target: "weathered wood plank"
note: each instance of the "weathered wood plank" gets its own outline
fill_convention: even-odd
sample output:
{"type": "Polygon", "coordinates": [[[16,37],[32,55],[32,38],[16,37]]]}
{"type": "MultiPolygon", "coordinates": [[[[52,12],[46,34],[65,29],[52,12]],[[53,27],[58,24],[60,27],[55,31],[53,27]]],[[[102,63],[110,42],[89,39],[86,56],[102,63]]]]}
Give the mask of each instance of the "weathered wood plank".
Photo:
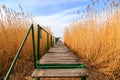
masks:
{"type": "Polygon", "coordinates": [[[49,52],[71,52],[69,50],[63,49],[53,49],[49,50],[49,52]]]}
{"type": "Polygon", "coordinates": [[[84,69],[37,69],[33,72],[32,77],[36,78],[34,77],[43,78],[53,78],[51,77],[58,78],[62,78],[73,77],[77,77],[86,76],[87,78],[88,74],[87,71],[84,69]]]}
{"type": "MultiPolygon", "coordinates": [[[[40,59],[39,63],[42,64],[82,64],[84,63],[80,61],[79,58],[78,58],[66,47],[65,46],[62,42],[59,41],[55,47],[51,48],[48,53],[47,53],[40,59]]],[[[81,68],[82,69],[78,68],[76,69],[38,69],[34,70],[34,73],[33,71],[32,77],[37,78],[35,77],[40,78],[54,78],[52,77],[56,78],[60,78],[75,77],[79,77],[83,76],[87,77],[88,75],[87,71],[85,70],[87,69],[81,68]]]]}
{"type": "MultiPolygon", "coordinates": [[[[71,57],[54,57],[48,58],[50,57],[43,57],[47,59],[46,60],[52,59],[55,60],[74,60],[72,59],[76,60],[80,60],[79,59],[71,57]]],[[[42,60],[42,59],[41,58],[41,60],[42,60]]]]}
{"type": "Polygon", "coordinates": [[[64,62],[60,61],[41,61],[40,64],[83,64],[83,62],[79,62],[73,61],[74,62],[62,61],[64,62]]]}
{"type": "Polygon", "coordinates": [[[54,54],[56,55],[52,54],[50,55],[46,55],[41,58],[41,59],[48,58],[55,58],[55,57],[59,58],[57,57],[61,58],[65,57],[65,58],[69,57],[67,58],[71,57],[77,59],[75,58],[79,59],[78,58],[72,55],[67,54],[69,55],[65,54],[67,55],[63,54],[64,55],[58,54],[54,54]]]}
{"type": "Polygon", "coordinates": [[[82,63],[76,56],[71,53],[61,53],[63,54],[59,53],[47,53],[46,55],[41,58],[39,63],[42,64],[82,64],[82,63]]]}
{"type": "Polygon", "coordinates": [[[47,53],[43,56],[63,56],[61,55],[68,56],[75,56],[76,58],[76,56],[72,54],[74,53],[69,52],[65,52],[61,53],[57,52],[56,53],[52,52],[54,53],[47,53]]]}

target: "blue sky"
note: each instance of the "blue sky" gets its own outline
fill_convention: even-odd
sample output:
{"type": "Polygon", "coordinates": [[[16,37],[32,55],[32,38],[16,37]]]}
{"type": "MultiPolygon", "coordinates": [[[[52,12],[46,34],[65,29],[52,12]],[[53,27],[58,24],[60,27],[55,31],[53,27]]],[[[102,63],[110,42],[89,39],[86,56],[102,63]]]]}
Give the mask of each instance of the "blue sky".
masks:
{"type": "MultiPolygon", "coordinates": [[[[92,5],[91,0],[0,0],[0,6],[4,4],[8,7],[13,9],[17,11],[19,11],[20,10],[18,6],[19,3],[22,7],[24,12],[31,12],[34,17],[35,15],[34,20],[39,24],[50,27],[55,36],[59,37],[63,36],[65,26],[79,19],[78,10],[79,10],[81,15],[84,15],[83,11],[85,10],[88,4],[92,5]]],[[[101,10],[103,6],[102,2],[101,1],[103,0],[98,0],[100,2],[98,3],[97,4],[98,5],[95,5],[98,10],[101,11],[101,10]]],[[[97,0],[94,0],[95,2],[95,4],[97,0]]]]}

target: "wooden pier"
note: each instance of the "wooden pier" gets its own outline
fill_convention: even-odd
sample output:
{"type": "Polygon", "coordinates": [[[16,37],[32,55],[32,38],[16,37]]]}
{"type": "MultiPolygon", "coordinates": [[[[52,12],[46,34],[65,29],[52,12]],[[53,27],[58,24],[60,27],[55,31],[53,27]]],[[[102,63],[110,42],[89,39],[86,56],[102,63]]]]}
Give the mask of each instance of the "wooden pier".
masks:
{"type": "Polygon", "coordinates": [[[58,42],[55,46],[50,49],[48,53],[47,53],[40,59],[39,63],[41,67],[39,69],[35,69],[32,75],[32,77],[37,78],[68,78],[73,77],[77,78],[78,77],[82,79],[80,80],[86,80],[86,78],[88,75],[87,71],[86,70],[83,65],[83,61],[82,63],[79,58],[78,58],[64,45],[62,41],[58,41],[58,42]]]}

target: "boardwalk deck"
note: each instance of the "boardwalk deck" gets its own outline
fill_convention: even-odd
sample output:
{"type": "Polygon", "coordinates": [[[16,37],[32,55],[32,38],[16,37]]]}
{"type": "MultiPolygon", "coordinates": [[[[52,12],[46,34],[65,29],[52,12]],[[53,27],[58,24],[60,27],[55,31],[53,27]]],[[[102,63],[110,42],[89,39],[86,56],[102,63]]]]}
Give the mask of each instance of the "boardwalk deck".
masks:
{"type": "MultiPolygon", "coordinates": [[[[40,59],[39,63],[42,64],[55,64],[53,65],[57,64],[56,65],[62,64],[66,65],[69,64],[73,65],[71,64],[75,65],[73,64],[81,64],[83,63],[79,60],[80,59],[76,57],[61,41],[59,41],[54,47],[50,49],[48,53],[47,53],[40,59]]],[[[43,78],[48,77],[46,78],[53,77],[75,77],[88,76],[88,75],[87,71],[83,68],[82,69],[78,68],[74,69],[38,69],[34,70],[33,75],[32,73],[32,77],[43,78]]]]}
{"type": "Polygon", "coordinates": [[[57,78],[62,78],[60,77],[65,78],[69,78],[73,77],[71,78],[75,77],[88,76],[86,74],[86,70],[84,69],[38,69],[40,70],[35,70],[35,72],[33,74],[34,77],[38,77],[39,76],[41,78],[47,78],[45,77],[50,78],[54,78],[52,77],[57,78]]]}

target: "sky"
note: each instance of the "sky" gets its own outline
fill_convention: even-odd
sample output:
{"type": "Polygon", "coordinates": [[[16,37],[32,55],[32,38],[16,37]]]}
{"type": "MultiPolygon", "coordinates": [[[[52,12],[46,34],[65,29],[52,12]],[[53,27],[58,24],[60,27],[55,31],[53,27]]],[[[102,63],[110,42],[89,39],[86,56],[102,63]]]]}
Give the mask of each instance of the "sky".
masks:
{"type": "MultiPolygon", "coordinates": [[[[78,9],[82,17],[82,15],[84,15],[83,11],[85,10],[88,4],[92,4],[91,1],[92,0],[0,0],[0,6],[4,4],[8,7],[14,9],[15,11],[19,11],[21,9],[18,7],[19,3],[22,7],[24,12],[29,12],[34,16],[34,20],[39,24],[49,27],[50,27],[51,30],[56,37],[63,37],[65,27],[69,24],[76,21],[80,18],[80,15],[78,13],[78,9]]],[[[97,3],[97,0],[94,0],[97,4],[96,7],[99,11],[102,9],[103,5],[101,2],[103,0],[98,0],[99,2],[97,3]]]]}

